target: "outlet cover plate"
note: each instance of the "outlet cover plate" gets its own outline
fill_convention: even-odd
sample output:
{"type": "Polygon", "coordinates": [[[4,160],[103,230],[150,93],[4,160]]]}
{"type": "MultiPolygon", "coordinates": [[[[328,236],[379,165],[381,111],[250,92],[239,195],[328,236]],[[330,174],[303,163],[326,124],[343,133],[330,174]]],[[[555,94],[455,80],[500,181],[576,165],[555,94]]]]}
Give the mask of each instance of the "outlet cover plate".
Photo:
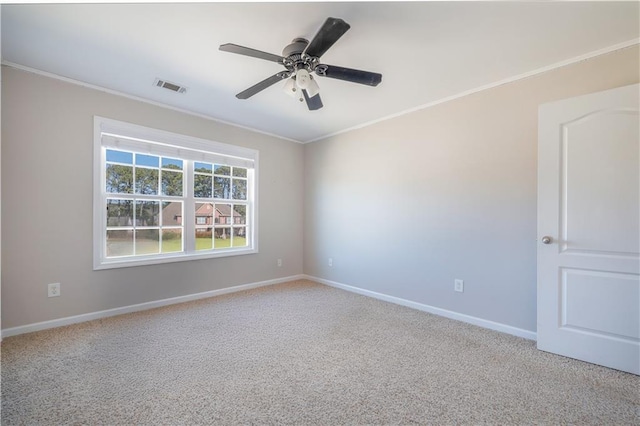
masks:
{"type": "Polygon", "coordinates": [[[60,291],[60,283],[52,283],[48,284],[48,297],[56,297],[60,296],[61,292],[60,291]]]}
{"type": "Polygon", "coordinates": [[[463,292],[464,290],[464,281],[460,279],[455,279],[454,282],[454,290],[457,292],[463,292]]]}

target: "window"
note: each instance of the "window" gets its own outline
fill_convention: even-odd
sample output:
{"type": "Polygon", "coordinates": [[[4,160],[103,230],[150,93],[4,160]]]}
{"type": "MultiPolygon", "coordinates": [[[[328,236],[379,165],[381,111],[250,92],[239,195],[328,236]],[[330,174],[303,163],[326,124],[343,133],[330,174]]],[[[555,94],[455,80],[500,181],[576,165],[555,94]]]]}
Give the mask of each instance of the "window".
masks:
{"type": "Polygon", "coordinates": [[[256,183],[258,151],[175,134],[97,117],[95,121],[94,164],[94,269],[111,268],[253,253],[257,253],[257,204],[256,183]]]}

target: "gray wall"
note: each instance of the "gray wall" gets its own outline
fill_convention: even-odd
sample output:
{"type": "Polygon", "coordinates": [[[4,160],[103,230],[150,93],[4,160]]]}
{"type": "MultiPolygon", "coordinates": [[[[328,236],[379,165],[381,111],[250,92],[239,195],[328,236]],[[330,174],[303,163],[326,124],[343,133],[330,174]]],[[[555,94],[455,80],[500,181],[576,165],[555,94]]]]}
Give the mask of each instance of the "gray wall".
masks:
{"type": "Polygon", "coordinates": [[[305,146],[305,186],[304,271],[309,275],[531,331],[536,331],[536,266],[537,108],[541,103],[639,82],[638,47],[629,48],[461,98],[320,141],[305,146]],[[452,288],[455,277],[465,281],[465,293],[455,293],[452,288]],[[328,257],[333,258],[333,267],[328,266],[328,257]]]}
{"type": "Polygon", "coordinates": [[[304,146],[111,94],[5,67],[2,71],[1,227],[2,231],[2,328],[6,328],[303,273],[532,331],[536,330],[536,176],[537,108],[540,103],[638,82],[638,50],[636,46],[432,107],[304,146]],[[260,150],[260,254],[99,271],[92,271],[92,160],[94,115],[260,150]],[[62,282],[62,297],[46,298],[46,283],[62,282]],[[465,293],[453,293],[453,278],[465,279],[465,293]],[[276,258],[284,259],[283,268],[276,268],[276,258]],[[327,267],[328,257],[334,258],[334,267],[327,267]]]}
{"type": "Polygon", "coordinates": [[[302,273],[303,145],[287,141],[118,96],[3,66],[2,73],[2,213],[2,328],[8,328],[59,318],[293,275],[302,273]],[[92,271],[92,185],[93,115],[106,117],[154,128],[260,150],[259,179],[259,254],[99,271],[92,271]],[[61,281],[61,297],[47,298],[46,284],[61,281]],[[283,267],[277,269],[276,258],[283,258],[283,267]]]}

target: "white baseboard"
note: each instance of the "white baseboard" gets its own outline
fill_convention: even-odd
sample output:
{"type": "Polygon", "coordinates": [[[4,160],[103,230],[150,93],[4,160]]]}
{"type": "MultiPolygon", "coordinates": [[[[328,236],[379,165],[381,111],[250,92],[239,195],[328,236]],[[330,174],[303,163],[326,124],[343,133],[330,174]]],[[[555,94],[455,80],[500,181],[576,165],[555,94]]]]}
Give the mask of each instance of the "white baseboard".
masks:
{"type": "Polygon", "coordinates": [[[340,283],[304,274],[304,278],[309,280],[362,295],[389,302],[415,309],[448,318],[464,322],[497,331],[532,340],[536,340],[537,336],[536,332],[531,331],[463,314],[408,300],[340,283]]]}
{"type": "Polygon", "coordinates": [[[292,276],[257,282],[214,290],[182,296],[137,304],[111,309],[73,316],[15,327],[2,330],[1,334],[3,338],[31,332],[37,331],[84,322],[129,313],[151,309],[159,307],[191,301],[267,286],[296,280],[305,279],[305,275],[296,275],[292,276]]]}
{"type": "Polygon", "coordinates": [[[221,295],[302,279],[306,279],[333,287],[426,312],[464,322],[497,331],[532,340],[536,340],[536,333],[534,332],[491,321],[392,296],[304,274],[291,276],[241,285],[215,290],[127,306],[41,322],[5,329],[1,333],[1,338],[68,325],[134,312],[221,295]]]}

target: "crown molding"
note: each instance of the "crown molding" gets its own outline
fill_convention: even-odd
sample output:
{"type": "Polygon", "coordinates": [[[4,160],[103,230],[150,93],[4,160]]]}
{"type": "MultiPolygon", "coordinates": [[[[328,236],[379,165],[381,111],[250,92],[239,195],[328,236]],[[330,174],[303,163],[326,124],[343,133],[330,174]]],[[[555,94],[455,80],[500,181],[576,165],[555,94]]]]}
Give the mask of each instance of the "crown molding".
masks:
{"type": "Polygon", "coordinates": [[[450,96],[396,113],[373,120],[345,129],[322,136],[303,142],[305,144],[315,142],[355,130],[370,126],[378,123],[405,115],[470,95],[476,93],[521,80],[580,62],[640,44],[640,37],[627,41],[559,62],[528,72],[504,79],[450,96]]]}
{"type": "Polygon", "coordinates": [[[174,111],[226,125],[261,134],[279,139],[297,143],[304,143],[301,141],[297,140],[235,123],[216,118],[208,115],[169,105],[164,103],[133,95],[78,80],[52,73],[4,60],[1,61],[2,65],[23,71],[62,81],[68,83],[80,86],[137,101],[160,107],[174,111]]]}

